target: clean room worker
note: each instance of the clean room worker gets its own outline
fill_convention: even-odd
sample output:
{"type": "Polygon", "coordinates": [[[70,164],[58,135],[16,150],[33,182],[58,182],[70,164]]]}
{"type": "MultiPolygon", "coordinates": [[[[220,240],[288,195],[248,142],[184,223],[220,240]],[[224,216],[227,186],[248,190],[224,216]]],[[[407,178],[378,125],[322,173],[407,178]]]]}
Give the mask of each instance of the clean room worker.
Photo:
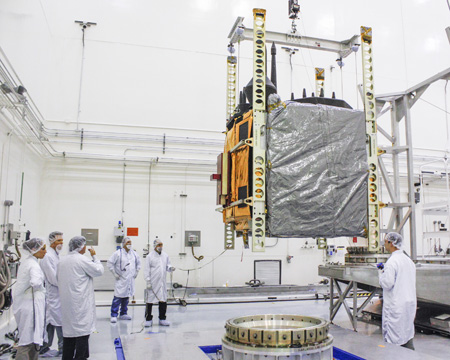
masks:
{"type": "Polygon", "coordinates": [[[94,289],[93,286],[93,278],[103,275],[104,268],[99,259],[97,259],[94,249],[89,249],[92,260],[85,256],[86,248],[86,239],[82,236],[74,236],[69,243],[69,254],[61,258],[57,271],[58,285],[60,293],[62,320],[62,327],[64,339],[62,360],[83,360],[89,358],[89,336],[95,329],[96,315],[94,289]]]}
{"type": "Polygon", "coordinates": [[[61,307],[58,287],[56,274],[59,261],[59,253],[61,252],[63,244],[63,232],[55,231],[49,234],[49,241],[50,245],[45,256],[40,263],[41,268],[45,276],[46,300],[46,320],[47,340],[44,344],[39,353],[41,357],[54,357],[62,354],[63,346],[63,336],[61,322],[61,307]],[[55,331],[58,338],[58,350],[52,350],[50,349],[52,345],[55,331]]]}
{"type": "Polygon", "coordinates": [[[40,238],[33,238],[24,242],[22,246],[24,250],[18,272],[16,284],[13,288],[13,311],[16,321],[18,327],[19,337],[16,360],[34,360],[38,359],[39,347],[43,344],[45,329],[45,298],[44,275],[38,263],[38,259],[44,258],[46,251],[45,239],[40,238]]]}
{"type": "Polygon", "coordinates": [[[131,316],[127,314],[129,298],[135,295],[135,280],[141,267],[141,261],[139,256],[132,248],[132,240],[128,237],[124,237],[122,241],[122,248],[118,249],[109,259],[107,263],[108,268],[116,278],[114,292],[114,296],[111,308],[111,323],[116,323],[120,308],[120,315],[119,319],[124,320],[131,320],[131,316]]]}
{"type": "Polygon", "coordinates": [[[392,231],[386,235],[384,242],[384,247],[392,254],[385,264],[379,264],[380,271],[379,276],[379,282],[383,290],[382,329],[384,340],[389,343],[403,346],[414,350],[413,342],[414,334],[414,321],[416,313],[417,304],[416,291],[416,267],[412,260],[401,250],[403,239],[401,235],[392,231]]]}
{"type": "Polygon", "coordinates": [[[159,304],[159,325],[165,326],[169,326],[170,322],[166,320],[167,300],[167,291],[166,278],[167,272],[172,272],[176,269],[171,265],[168,255],[162,251],[163,243],[157,238],[154,242],[154,251],[151,251],[145,260],[144,276],[147,283],[146,296],[146,310],[145,315],[146,319],[145,323],[145,327],[149,327],[153,325],[152,318],[152,308],[153,304],[159,304]]]}

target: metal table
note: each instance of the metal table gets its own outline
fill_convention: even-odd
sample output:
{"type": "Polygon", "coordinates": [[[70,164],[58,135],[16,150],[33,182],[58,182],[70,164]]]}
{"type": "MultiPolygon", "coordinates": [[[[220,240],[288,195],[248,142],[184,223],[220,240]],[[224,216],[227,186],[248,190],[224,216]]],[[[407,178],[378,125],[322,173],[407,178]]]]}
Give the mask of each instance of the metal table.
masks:
{"type": "MultiPolygon", "coordinates": [[[[357,318],[374,296],[381,293],[378,276],[378,269],[373,265],[358,265],[354,266],[342,265],[327,265],[325,266],[319,266],[319,276],[330,277],[330,320],[333,320],[341,306],[344,305],[347,313],[353,325],[355,331],[357,328],[357,318]],[[358,288],[365,289],[371,291],[368,297],[358,308],[357,297],[358,288]],[[353,307],[352,310],[345,300],[352,290],[353,307]],[[334,297],[335,287],[339,296],[337,302],[334,302],[334,297]],[[341,288],[342,284],[346,284],[346,288],[341,288]]],[[[416,281],[416,288],[418,301],[446,306],[450,306],[450,265],[432,264],[417,264],[416,281]]]]}

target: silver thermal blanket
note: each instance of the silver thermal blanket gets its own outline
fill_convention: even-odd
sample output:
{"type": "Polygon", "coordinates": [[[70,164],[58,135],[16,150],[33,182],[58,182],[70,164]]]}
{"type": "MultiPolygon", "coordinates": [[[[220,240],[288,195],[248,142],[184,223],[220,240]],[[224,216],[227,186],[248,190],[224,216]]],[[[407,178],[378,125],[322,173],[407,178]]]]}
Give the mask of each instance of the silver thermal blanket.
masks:
{"type": "Polygon", "coordinates": [[[285,107],[281,106],[273,110],[268,116],[267,145],[268,170],[267,175],[267,193],[268,227],[271,237],[318,237],[363,236],[367,227],[367,183],[368,171],[364,113],[361,111],[322,105],[303,104],[294,102],[287,102],[285,107]]]}

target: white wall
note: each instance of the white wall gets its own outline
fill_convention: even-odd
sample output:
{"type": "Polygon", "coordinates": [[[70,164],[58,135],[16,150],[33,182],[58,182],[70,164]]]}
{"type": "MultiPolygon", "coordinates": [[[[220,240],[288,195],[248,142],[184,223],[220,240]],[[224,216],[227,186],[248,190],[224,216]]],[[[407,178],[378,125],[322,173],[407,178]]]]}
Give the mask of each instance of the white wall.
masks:
{"type": "MultiPolygon", "coordinates": [[[[209,172],[175,168],[157,164],[152,169],[150,191],[151,200],[150,213],[150,245],[156,236],[164,241],[164,250],[170,255],[173,265],[181,269],[197,268],[205,264],[221,253],[224,248],[222,216],[215,211],[215,184],[209,181],[209,172]],[[201,230],[201,248],[195,248],[196,256],[203,255],[205,259],[198,263],[191,254],[191,248],[184,248],[184,230],[201,230]],[[182,198],[180,194],[188,194],[182,198]]],[[[98,228],[100,236],[97,252],[101,259],[107,259],[114,250],[116,245],[113,230],[122,215],[121,209],[123,170],[122,163],[105,164],[77,163],[72,161],[65,164],[53,162],[46,164],[40,193],[45,202],[46,210],[40,218],[41,229],[46,233],[59,229],[65,233],[66,242],[73,236],[79,233],[81,228],[98,228]]],[[[256,254],[248,250],[243,250],[241,239],[236,239],[236,250],[229,250],[214,262],[197,271],[191,272],[189,280],[189,286],[203,286],[242,285],[253,277],[253,259],[279,259],[283,261],[282,282],[292,284],[306,284],[318,281],[316,266],[322,261],[323,252],[314,249],[300,250],[306,240],[300,239],[279,239],[277,246],[268,248],[264,254],[256,254]],[[294,256],[291,263],[287,264],[286,258],[288,254],[294,256]]],[[[148,166],[131,165],[126,167],[125,207],[124,222],[126,226],[139,228],[139,237],[133,238],[134,246],[141,256],[148,240],[148,166]]],[[[187,272],[179,270],[174,273],[173,281],[186,284],[187,272]]],[[[141,298],[144,283],[142,278],[138,278],[137,298],[141,298]]],[[[276,243],[276,239],[268,239],[268,246],[276,243]]],[[[99,294],[98,299],[104,298],[99,294]]]]}
{"type": "MultiPolygon", "coordinates": [[[[290,29],[290,22],[287,18],[287,1],[215,1],[211,0],[173,1],[78,0],[74,1],[42,0],[38,2],[19,0],[3,0],[0,12],[0,44],[42,113],[49,128],[76,129],[81,60],[81,29],[73,20],[97,22],[97,26],[87,29],[85,35],[85,58],[81,98],[80,129],[163,134],[210,139],[224,139],[226,57],[227,35],[237,16],[244,16],[246,27],[252,27],[252,7],[267,8],[267,29],[284,32],[290,29]]],[[[449,25],[449,12],[445,1],[418,0],[386,1],[321,1],[300,1],[302,11],[299,32],[311,36],[343,40],[359,33],[359,25],[373,26],[374,31],[375,92],[382,93],[403,90],[448,67],[450,47],[443,29],[449,25]]],[[[114,249],[113,228],[121,218],[122,163],[66,160],[46,161],[44,166],[30,154],[17,150],[15,162],[11,162],[8,178],[8,194],[4,193],[6,174],[2,176],[1,200],[13,196],[17,205],[18,175],[25,169],[27,195],[22,210],[29,229],[35,234],[46,234],[54,229],[64,230],[66,241],[86,226],[100,229],[99,255],[105,259],[114,249]]],[[[223,227],[220,214],[215,211],[215,184],[208,180],[215,168],[192,165],[187,167],[156,164],[151,179],[151,208],[150,241],[157,235],[165,241],[165,248],[177,267],[188,268],[201,265],[219,254],[223,248],[223,227]],[[202,230],[202,246],[195,251],[206,258],[199,265],[188,252],[184,258],[177,255],[182,251],[181,238],[184,230],[202,230]],[[185,201],[179,196],[182,192],[188,195],[185,201]]],[[[283,282],[301,284],[317,281],[316,266],[323,260],[321,251],[300,249],[305,240],[288,240],[280,239],[277,246],[267,249],[266,254],[256,254],[242,248],[239,239],[236,250],[228,252],[211,264],[191,275],[190,285],[204,286],[228,284],[240,285],[253,277],[253,259],[283,259],[283,282]],[[294,255],[291,265],[286,263],[286,254],[294,255]]],[[[131,164],[127,167],[124,218],[127,225],[139,227],[140,234],[136,241],[139,253],[147,241],[148,164],[131,164]]],[[[314,66],[327,68],[326,94],[336,91],[341,96],[340,69],[328,72],[330,65],[336,66],[335,55],[303,50],[294,55],[294,92],[299,96],[305,86],[310,94],[314,89],[314,66]]],[[[423,148],[446,148],[444,112],[420,101],[413,116],[414,143],[423,148]]],[[[361,82],[360,52],[346,59],[343,71],[344,97],[352,106],[362,108],[362,103],[357,99],[356,84],[361,82]]],[[[115,146],[104,147],[93,145],[94,140],[87,140],[83,150],[79,151],[79,139],[71,139],[76,144],[56,143],[55,148],[60,151],[123,154],[123,148],[115,146]]],[[[279,90],[283,98],[290,98],[289,56],[278,48],[278,72],[279,90]]],[[[240,50],[240,86],[251,78],[251,43],[243,43],[240,50]]],[[[443,109],[445,103],[442,82],[423,97],[443,109]]],[[[165,154],[154,150],[144,156],[170,156],[213,160],[216,156],[209,154],[165,154]]],[[[174,281],[185,283],[187,274],[177,270],[174,281]]],[[[220,147],[212,146],[212,153],[220,151],[220,147]]],[[[8,130],[2,130],[2,144],[8,130]]],[[[142,278],[137,291],[142,291],[142,278]]]]}

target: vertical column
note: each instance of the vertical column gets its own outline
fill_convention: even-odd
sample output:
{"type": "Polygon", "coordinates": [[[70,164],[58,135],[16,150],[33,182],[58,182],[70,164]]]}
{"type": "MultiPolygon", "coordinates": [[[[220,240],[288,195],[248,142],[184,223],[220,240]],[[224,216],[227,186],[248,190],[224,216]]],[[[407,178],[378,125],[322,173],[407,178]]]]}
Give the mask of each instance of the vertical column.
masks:
{"type": "Polygon", "coordinates": [[[266,215],[266,204],[265,183],[266,163],[265,144],[266,112],[266,62],[265,19],[266,11],[263,9],[253,9],[254,21],[253,52],[253,170],[252,184],[253,194],[252,235],[252,251],[257,252],[265,252],[266,215]]]}
{"type": "Polygon", "coordinates": [[[334,278],[330,278],[330,310],[329,308],[330,314],[330,322],[334,321],[333,320],[334,301],[334,278]]]}
{"type": "Polygon", "coordinates": [[[407,152],[408,185],[408,198],[410,205],[411,213],[409,218],[410,230],[410,235],[411,257],[413,260],[417,260],[416,228],[415,207],[414,171],[413,160],[412,136],[411,129],[410,101],[410,94],[406,94],[403,98],[403,102],[405,113],[405,129],[407,152]]]}
{"type": "MultiPolygon", "coordinates": [[[[399,160],[399,156],[398,152],[392,151],[393,170],[394,190],[396,197],[395,199],[392,199],[393,202],[400,203],[400,181],[399,160]]],[[[397,119],[397,101],[393,100],[391,103],[392,108],[391,113],[391,124],[392,136],[395,142],[391,146],[400,146],[400,139],[399,122],[397,119]]],[[[403,211],[401,207],[396,207],[391,210],[394,212],[393,217],[394,221],[393,228],[397,228],[403,218],[403,211]]]]}
{"type": "Polygon", "coordinates": [[[354,330],[357,331],[357,316],[358,312],[357,295],[357,290],[358,290],[356,281],[354,281],[353,284],[353,306],[352,321],[354,330]]]}
{"type": "Polygon", "coordinates": [[[228,56],[227,59],[227,122],[231,118],[235,110],[236,106],[236,74],[237,58],[234,56],[228,56]]]}
{"type": "Polygon", "coordinates": [[[377,142],[376,104],[374,93],[373,70],[372,37],[372,28],[368,27],[361,27],[361,41],[362,51],[363,73],[363,85],[366,127],[367,145],[369,170],[368,185],[368,250],[371,252],[378,252],[380,248],[380,230],[379,195],[378,165],[377,142]]]}
{"type": "Polygon", "coordinates": [[[316,95],[317,97],[321,97],[324,96],[324,76],[325,78],[324,69],[322,68],[315,68],[315,72],[316,88],[316,95]]]}

